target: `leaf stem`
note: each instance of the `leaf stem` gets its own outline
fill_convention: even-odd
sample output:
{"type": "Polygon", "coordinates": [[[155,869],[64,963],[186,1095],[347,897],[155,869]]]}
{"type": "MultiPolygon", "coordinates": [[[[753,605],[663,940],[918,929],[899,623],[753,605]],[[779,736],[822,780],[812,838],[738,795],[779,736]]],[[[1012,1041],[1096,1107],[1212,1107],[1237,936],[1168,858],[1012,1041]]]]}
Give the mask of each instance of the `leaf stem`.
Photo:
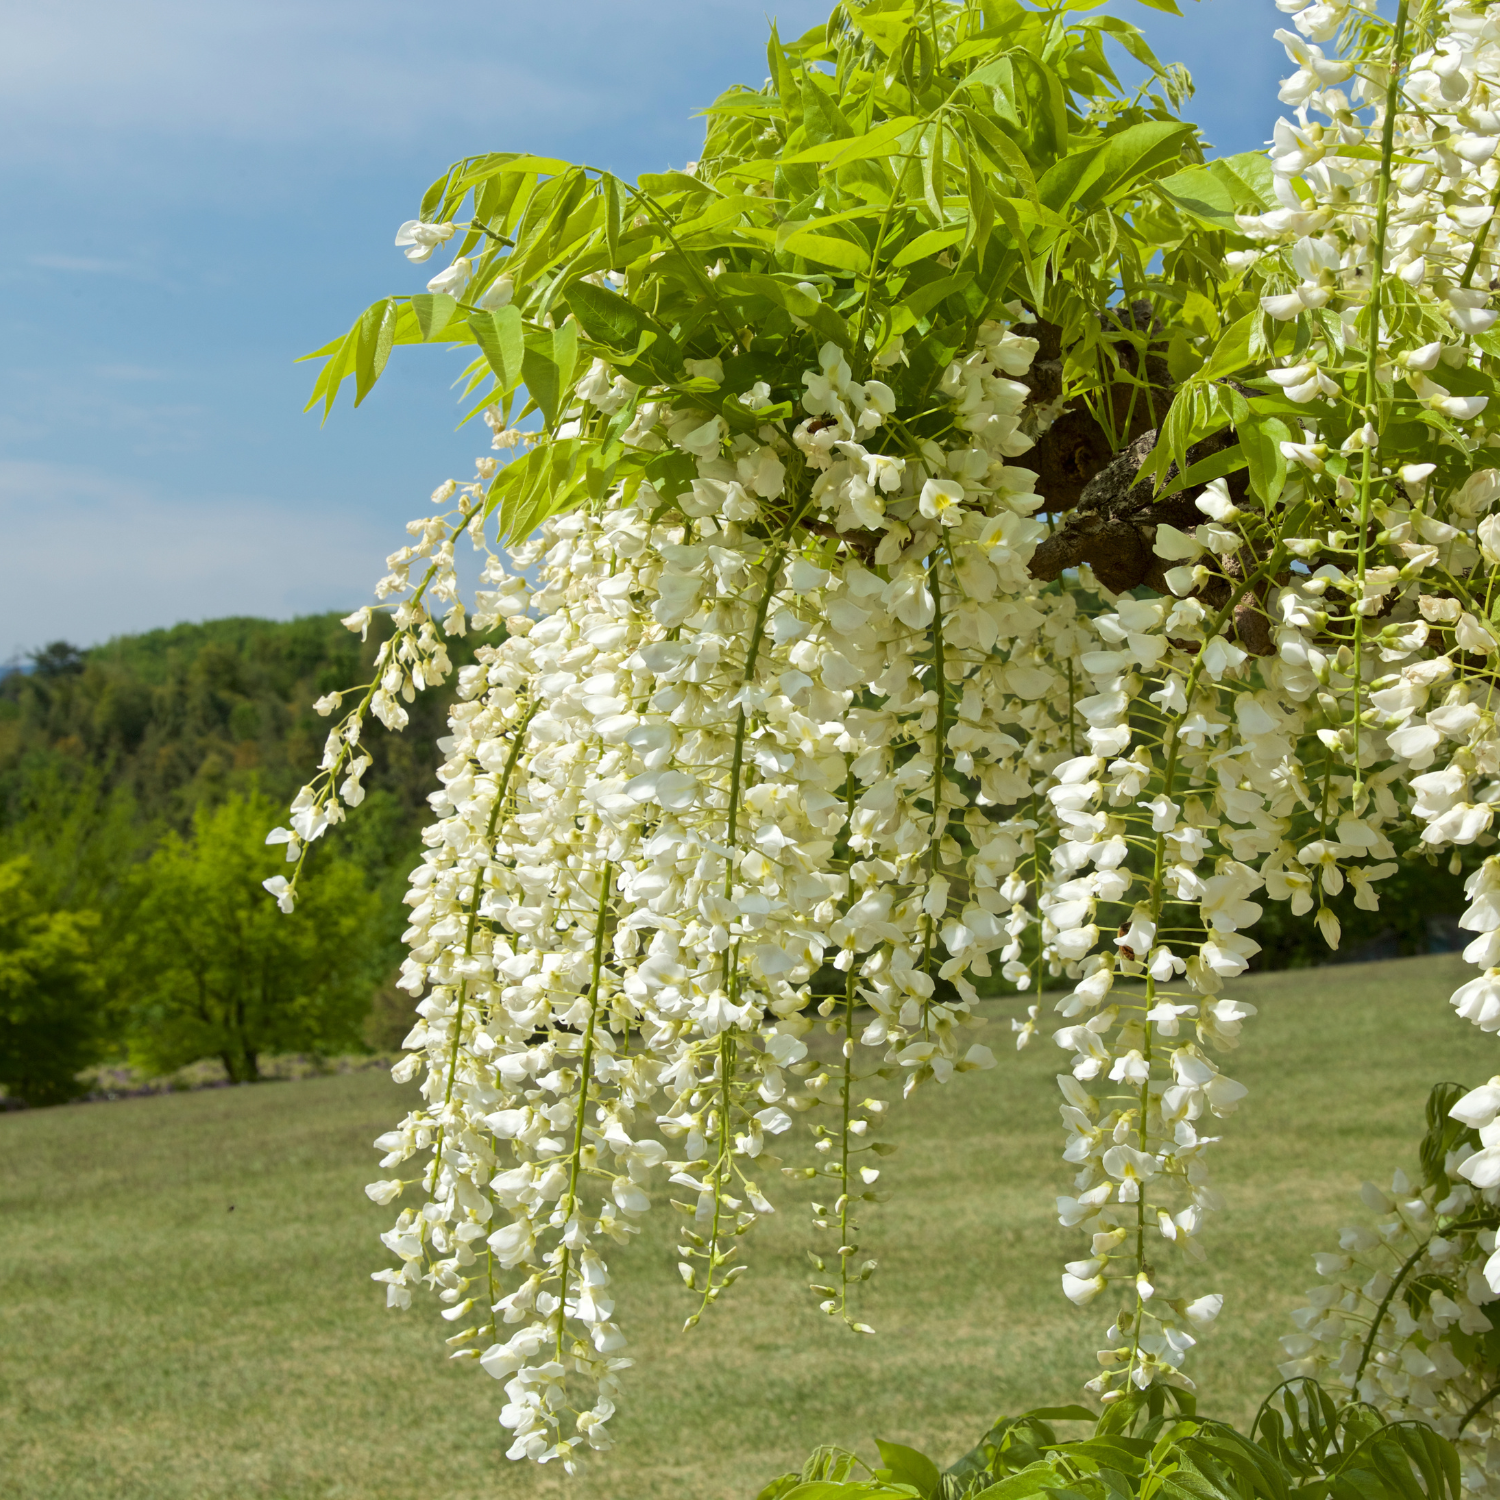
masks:
{"type": "Polygon", "coordinates": [[[1372,1354],[1377,1334],[1396,1292],[1427,1249],[1427,1241],[1423,1241],[1404,1262],[1379,1305],[1371,1324],[1352,1383],[1356,1389],[1372,1354]]]}
{"type": "MultiPolygon", "coordinates": [[[[1378,432],[1379,402],[1378,366],[1381,352],[1381,324],[1396,112],[1410,1],[1400,0],[1395,25],[1383,123],[1375,233],[1371,251],[1371,283],[1366,334],[1367,348],[1364,400],[1364,420],[1378,432]]],[[[1362,451],[1357,569],[1358,592],[1352,603],[1355,611],[1353,679],[1354,701],[1353,736],[1353,772],[1356,796],[1361,784],[1361,733],[1364,639],[1363,590],[1367,569],[1375,454],[1368,442],[1362,451]]]]}
{"type": "MultiPolygon", "coordinates": [[[[1262,576],[1272,576],[1284,557],[1280,541],[1258,570],[1242,580],[1204,630],[1205,647],[1219,633],[1242,598],[1258,583],[1262,576]]],[[[1154,926],[1159,926],[1165,899],[1164,873],[1166,832],[1159,832],[1155,838],[1151,884],[1151,919],[1154,926]]],[[[1163,796],[1170,802],[1174,790],[1179,756],[1179,720],[1166,731],[1167,758],[1163,773],[1163,796]]],[[[1135,1259],[1137,1276],[1145,1271],[1146,1194],[1143,1182],[1137,1213],[1135,1259]]],[[[1138,1289],[1127,1378],[1138,1362],[1144,1300],[1138,1289]]],[[[1149,1080],[1140,1087],[1137,1133],[1138,1149],[1146,1152],[1149,1080]]],[[[1201,650],[1189,676],[1183,693],[1189,713],[1205,661],[1201,650]]],[[[1144,1029],[1142,1056],[1149,1065],[1152,1055],[1152,1025],[1148,1022],[1144,1029]]],[[[1147,969],[1145,1005],[1148,1012],[1155,1000],[1155,980],[1147,969]]]]}
{"type": "Polygon", "coordinates": [[[1491,195],[1490,206],[1491,214],[1477,237],[1461,278],[1460,288],[1468,289],[1476,272],[1486,243],[1493,228],[1496,214],[1500,209],[1500,181],[1498,181],[1491,195]]]}
{"type": "MultiPolygon", "coordinates": [[[[937,698],[933,754],[933,774],[931,786],[932,822],[927,853],[927,880],[925,884],[924,905],[937,872],[938,853],[942,837],[943,777],[947,733],[946,710],[947,705],[946,666],[942,593],[939,565],[940,550],[935,550],[929,563],[929,577],[934,606],[933,633],[933,664],[937,698]]],[[[928,974],[931,966],[935,921],[931,912],[925,912],[923,972],[928,974]]],[[[928,1028],[924,1013],[924,1036],[928,1028]]]]}
{"type": "Polygon", "coordinates": [[[1458,1425],[1458,1432],[1461,1434],[1469,1421],[1500,1394],[1500,1382],[1488,1389],[1473,1405],[1468,1408],[1458,1425]]]}

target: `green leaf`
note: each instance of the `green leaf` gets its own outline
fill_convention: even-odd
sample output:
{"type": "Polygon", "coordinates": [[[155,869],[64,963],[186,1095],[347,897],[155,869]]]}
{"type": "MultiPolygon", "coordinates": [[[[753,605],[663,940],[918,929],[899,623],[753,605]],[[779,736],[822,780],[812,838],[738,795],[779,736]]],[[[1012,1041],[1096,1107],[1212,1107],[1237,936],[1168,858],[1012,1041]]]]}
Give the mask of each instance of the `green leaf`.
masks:
{"type": "Polygon", "coordinates": [[[1226,1494],[1199,1474],[1183,1466],[1162,1480],[1159,1493],[1166,1496],[1171,1500],[1243,1500],[1243,1497],[1226,1494]]]}
{"type": "Polygon", "coordinates": [[[1035,1419],[1049,1422],[1067,1420],[1086,1421],[1092,1423],[1097,1421],[1099,1414],[1079,1404],[1068,1405],[1038,1408],[1023,1413],[1020,1420],[1035,1419]]]}
{"type": "Polygon", "coordinates": [[[1125,1475],[1139,1475],[1144,1469],[1151,1452],[1151,1444],[1143,1439],[1134,1439],[1114,1435],[1055,1445],[1048,1445],[1048,1450],[1062,1453],[1070,1463],[1081,1458],[1116,1470],[1125,1475]]]}
{"type": "Polygon", "coordinates": [[[961,227],[936,230],[928,230],[906,245],[893,259],[892,266],[903,267],[937,254],[947,248],[960,242],[965,236],[965,229],[961,227]]]}
{"type": "Polygon", "coordinates": [[[916,1493],[911,1488],[890,1486],[876,1482],[864,1482],[846,1483],[826,1480],[799,1484],[796,1488],[784,1492],[780,1500],[872,1500],[876,1497],[911,1497],[916,1493]]]}
{"type": "Polygon", "coordinates": [[[786,252],[810,260],[845,270],[859,272],[867,270],[870,260],[870,252],[862,246],[845,239],[808,230],[799,230],[787,237],[783,247],[786,252]]]}
{"type": "Polygon", "coordinates": [[[459,177],[453,184],[454,191],[463,190],[499,174],[521,174],[532,173],[555,175],[566,173],[572,169],[572,164],[562,159],[525,155],[510,156],[502,152],[482,159],[483,165],[459,177]]]}
{"type": "Polygon", "coordinates": [[[730,117],[745,116],[762,119],[774,119],[779,112],[779,101],[765,94],[747,91],[743,85],[736,85],[698,113],[708,117],[730,117]]]}
{"type": "Polygon", "coordinates": [[[1027,50],[1018,48],[1015,53],[1016,58],[1025,62],[1040,78],[1042,85],[1042,104],[1052,137],[1051,147],[1059,157],[1066,157],[1070,146],[1070,138],[1067,103],[1068,93],[1057,73],[1043,58],[1027,50]]]}
{"type": "MultiPolygon", "coordinates": [[[[535,182],[535,174],[502,174],[477,188],[474,195],[473,224],[486,226],[492,234],[503,235],[517,201],[523,194],[529,181],[535,182]]],[[[465,239],[464,245],[469,246],[478,240],[477,226],[465,239]]]]}
{"type": "Polygon", "coordinates": [[[299,363],[321,358],[325,360],[341,348],[347,335],[340,335],[328,343],[316,349],[296,358],[295,362],[299,363]]]}
{"type": "Polygon", "coordinates": [[[1156,496],[1157,501],[1179,492],[1206,484],[1211,480],[1224,477],[1247,467],[1250,460],[1241,446],[1232,446],[1196,462],[1156,496]]]}
{"type": "Polygon", "coordinates": [[[923,193],[929,209],[939,226],[944,225],[947,219],[944,203],[946,192],[946,180],[944,168],[943,143],[944,127],[939,122],[923,134],[920,157],[922,172],[923,193]]]}
{"type": "Polygon", "coordinates": [[[814,219],[784,220],[776,231],[775,247],[778,253],[782,251],[788,241],[793,235],[803,232],[820,233],[831,226],[847,223],[861,219],[871,219],[878,216],[879,210],[872,206],[860,206],[814,219]]]}
{"type": "Polygon", "coordinates": [[[1251,335],[1261,316],[1257,309],[1238,321],[1224,332],[1207,360],[1198,373],[1198,378],[1205,381],[1214,381],[1235,373],[1251,363],[1250,344],[1251,335]]]}
{"type": "Polygon", "coordinates": [[[910,29],[910,22],[898,15],[881,15],[877,13],[865,12],[859,16],[859,29],[885,56],[892,57],[899,51],[910,29]]]}
{"type": "Polygon", "coordinates": [[[1155,186],[1187,213],[1211,227],[1235,231],[1235,212],[1247,209],[1254,211],[1264,210],[1274,203],[1270,163],[1264,153],[1248,152],[1188,168],[1158,180],[1155,186]]]}
{"type": "MultiPolygon", "coordinates": [[[[1327,159],[1331,161],[1340,157],[1379,162],[1384,159],[1383,153],[1379,148],[1363,143],[1335,144],[1327,153],[1327,159]]],[[[1391,158],[1394,164],[1404,166],[1427,165],[1418,158],[1393,152],[1391,158]]]]}
{"type": "Polygon", "coordinates": [[[356,391],[355,406],[359,405],[379,378],[388,360],[393,341],[397,319],[397,311],[394,299],[388,298],[372,305],[362,316],[358,325],[355,357],[356,391]]]}
{"type": "Polygon", "coordinates": [[[913,1449],[899,1444],[877,1440],[877,1445],[885,1470],[895,1482],[912,1485],[925,1500],[929,1500],[940,1483],[941,1476],[937,1467],[930,1459],[913,1449]]]}
{"type": "Polygon", "coordinates": [[[419,326],[423,342],[441,336],[458,315],[458,305],[455,299],[447,294],[422,293],[411,296],[411,305],[419,326]]]}
{"type": "Polygon", "coordinates": [[[586,336],[596,343],[627,352],[638,349],[643,334],[650,333],[662,352],[670,352],[674,369],[680,365],[680,357],[675,344],[666,330],[642,308],[616,292],[580,278],[569,285],[563,299],[586,336]]]}
{"type": "Polygon", "coordinates": [[[812,296],[791,278],[750,273],[726,272],[715,284],[722,296],[733,300],[748,297],[763,297],[792,316],[806,323],[823,338],[837,343],[848,350],[852,344],[852,335],[844,319],[834,308],[812,296]]]}
{"type": "Polygon", "coordinates": [[[791,99],[797,92],[796,81],[786,57],[777,26],[773,21],[767,47],[768,71],[777,94],[783,101],[791,99]]]}
{"type": "Polygon", "coordinates": [[[800,1483],[800,1475],[793,1471],[782,1475],[772,1481],[759,1492],[755,1500],[779,1500],[800,1483]]]}
{"type": "Polygon", "coordinates": [[[653,198],[666,198],[685,193],[690,196],[699,196],[715,191],[710,186],[697,177],[678,171],[668,171],[660,174],[642,173],[637,180],[640,190],[653,198]]]}
{"type": "Polygon", "coordinates": [[[972,271],[965,270],[925,283],[899,304],[899,309],[909,314],[913,322],[926,316],[940,303],[955,293],[963,290],[975,278],[972,271]]]}
{"type": "Polygon", "coordinates": [[[1127,194],[1142,177],[1178,157],[1183,144],[1197,133],[1191,126],[1169,121],[1148,121],[1134,126],[1108,139],[1102,153],[1101,179],[1076,201],[1090,203],[1107,200],[1115,201],[1127,194]]]}
{"type": "Polygon", "coordinates": [[[1292,440],[1292,430],[1281,418],[1253,413],[1251,420],[1237,425],[1236,432],[1247,461],[1251,488],[1266,504],[1274,504],[1279,498],[1285,483],[1287,471],[1286,461],[1279,444],[1292,440]]]}
{"type": "MultiPolygon", "coordinates": [[[[1452,1118],[1449,1112],[1454,1104],[1468,1091],[1467,1086],[1452,1082],[1440,1082],[1430,1091],[1426,1107],[1426,1130],[1419,1149],[1419,1159],[1423,1169],[1424,1181],[1431,1185],[1442,1183],[1445,1178],[1445,1161],[1448,1154],[1462,1143],[1475,1151],[1479,1150],[1478,1138],[1471,1128],[1452,1118]]],[[[1496,599],[1496,608],[1500,608],[1500,598],[1496,599]]]]}
{"type": "Polygon", "coordinates": [[[821,163],[827,171],[858,161],[889,157],[900,136],[919,123],[914,116],[901,116],[883,122],[867,132],[853,137],[831,138],[779,159],[778,165],[788,166],[806,163],[821,163]]]}
{"type": "Polygon", "coordinates": [[[970,155],[965,167],[966,183],[969,201],[969,218],[961,252],[965,257],[973,250],[981,263],[994,226],[994,206],[978,152],[970,155]]]}
{"type": "Polygon", "coordinates": [[[1091,24],[1098,30],[1106,33],[1121,44],[1131,56],[1158,77],[1162,76],[1163,70],[1159,61],[1153,53],[1142,32],[1135,26],[1117,17],[1106,16],[1095,19],[1091,24]]]}
{"type": "Polygon", "coordinates": [[[727,224],[732,224],[745,217],[746,213],[764,209],[765,201],[746,194],[734,193],[721,197],[712,199],[703,205],[703,212],[694,217],[678,223],[673,232],[679,246],[697,236],[720,230],[727,224]]]}
{"type": "Polygon", "coordinates": [[[1003,166],[1010,170],[1025,197],[1033,203],[1039,203],[1037,184],[1031,168],[1024,155],[1006,133],[977,111],[964,107],[961,112],[963,118],[985,147],[995,155],[1003,166]]]}
{"type": "Polygon", "coordinates": [[[1140,477],[1158,479],[1174,462],[1180,470],[1185,466],[1186,452],[1193,445],[1229,424],[1229,418],[1218,398],[1219,387],[1205,384],[1200,380],[1194,380],[1179,388],[1159,429],[1159,437],[1149,457],[1139,471],[1140,477]]]}
{"type": "Polygon", "coordinates": [[[611,270],[620,265],[620,241],[623,225],[618,180],[612,175],[604,177],[605,219],[606,244],[611,270]]]}
{"type": "Polygon", "coordinates": [[[1032,301],[1039,306],[1045,301],[1045,287],[1042,267],[1033,255],[1028,231],[1022,220],[1016,204],[1001,194],[995,200],[995,207],[1017,248],[1032,301]]]}
{"type": "Polygon", "coordinates": [[[446,196],[453,170],[452,168],[431,184],[423,196],[419,208],[419,220],[423,222],[432,222],[432,215],[446,196]]]}
{"type": "Polygon", "coordinates": [[[1173,332],[1168,344],[1167,357],[1168,371],[1173,381],[1179,384],[1191,378],[1203,368],[1206,361],[1194,345],[1185,329],[1179,328],[1173,332]]]}
{"type": "Polygon", "coordinates": [[[326,421],[336,400],[338,390],[344,378],[354,371],[360,331],[363,317],[346,335],[305,358],[326,357],[304,410],[310,410],[322,400],[324,407],[323,421],[326,421]]]}
{"type": "Polygon", "coordinates": [[[1044,1494],[1050,1487],[1063,1483],[1062,1477],[1051,1462],[1039,1461],[1031,1464],[974,1495],[971,1500],[1026,1500],[1026,1497],[1044,1494]]]}
{"type": "Polygon", "coordinates": [[[583,475],[575,472],[579,440],[569,439],[558,442],[542,442],[526,455],[505,466],[493,482],[487,496],[485,516],[498,512],[498,539],[502,542],[520,542],[548,517],[568,509],[583,498],[583,475]]]}
{"type": "Polygon", "coordinates": [[[837,83],[814,69],[806,69],[800,73],[800,94],[803,111],[803,126],[804,138],[814,143],[851,138],[855,133],[839,106],[833,92],[837,83]]]}
{"type": "Polygon", "coordinates": [[[496,377],[500,389],[505,392],[513,391],[522,381],[524,355],[522,318],[518,308],[510,305],[495,310],[475,313],[468,318],[467,324],[496,377]]]}
{"type": "Polygon", "coordinates": [[[643,472],[665,502],[670,503],[690,487],[697,475],[696,460],[690,455],[681,451],[667,450],[653,456],[644,467],[643,472]]]}
{"type": "Polygon", "coordinates": [[[1177,156],[1182,142],[1194,133],[1191,127],[1176,121],[1148,121],[1134,125],[1115,135],[1071,154],[1049,168],[1037,185],[1042,204],[1059,211],[1066,208],[1091,209],[1107,198],[1116,199],[1126,194],[1141,176],[1177,156]]]}
{"type": "MultiPolygon", "coordinates": [[[[1025,128],[1016,107],[1016,66],[1008,54],[983,64],[972,72],[964,81],[963,88],[979,86],[990,91],[990,102],[1004,127],[1024,137],[1025,128]]],[[[1016,24],[1026,14],[1016,9],[1016,20],[1007,25],[1001,22],[1001,29],[1014,30],[1016,24]]]]}
{"type": "Polygon", "coordinates": [[[577,356],[578,324],[571,319],[555,330],[541,329],[528,331],[524,340],[524,352],[521,363],[523,377],[529,395],[543,414],[549,428],[555,427],[562,414],[573,386],[577,356]]]}

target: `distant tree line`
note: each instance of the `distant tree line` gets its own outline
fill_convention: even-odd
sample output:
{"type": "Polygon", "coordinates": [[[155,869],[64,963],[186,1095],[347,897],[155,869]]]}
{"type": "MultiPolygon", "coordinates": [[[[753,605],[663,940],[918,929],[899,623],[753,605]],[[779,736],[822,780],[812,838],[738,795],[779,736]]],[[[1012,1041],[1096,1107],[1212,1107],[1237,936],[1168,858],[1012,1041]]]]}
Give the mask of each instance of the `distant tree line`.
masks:
{"type": "Polygon", "coordinates": [[[9,1096],[34,1104],[57,1103],[79,1092],[78,1072],[104,1060],[128,1060],[150,1071],[168,1071],[202,1057],[218,1057],[235,1080],[254,1080],[260,1055],[288,1051],[337,1052],[397,1042],[408,1023],[388,986],[399,961],[404,878],[418,856],[446,700],[412,704],[413,731],[396,737],[372,727],[368,796],[358,818],[325,839],[301,909],[284,918],[259,887],[283,860],[263,839],[318,759],[328,725],[310,706],[324,691],[368,679],[379,639],[362,644],[330,614],[281,623],[238,617],[122,638],[86,651],[58,641],[31,654],[30,669],[0,678],[0,1081],[9,1096]]]}

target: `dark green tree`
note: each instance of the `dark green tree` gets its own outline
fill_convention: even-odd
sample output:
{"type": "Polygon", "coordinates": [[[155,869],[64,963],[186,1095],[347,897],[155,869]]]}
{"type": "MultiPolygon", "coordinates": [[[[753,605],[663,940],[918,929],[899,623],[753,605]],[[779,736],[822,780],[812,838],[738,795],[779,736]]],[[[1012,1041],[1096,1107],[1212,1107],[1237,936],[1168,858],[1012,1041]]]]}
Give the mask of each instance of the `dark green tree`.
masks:
{"type": "Polygon", "coordinates": [[[84,1091],[76,1075],[100,1058],[104,1032],[101,1025],[102,985],[92,949],[98,915],[88,911],[48,911],[37,896],[31,860],[19,858],[0,864],[0,1081],[9,1096],[35,1106],[62,1103],[84,1091]]]}

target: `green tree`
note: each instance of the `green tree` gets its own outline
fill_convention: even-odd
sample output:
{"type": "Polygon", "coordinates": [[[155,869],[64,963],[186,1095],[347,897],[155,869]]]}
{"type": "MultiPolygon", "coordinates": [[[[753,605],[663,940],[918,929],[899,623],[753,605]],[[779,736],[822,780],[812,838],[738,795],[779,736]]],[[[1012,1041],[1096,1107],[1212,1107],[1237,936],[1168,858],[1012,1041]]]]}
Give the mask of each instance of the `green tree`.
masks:
{"type": "Polygon", "coordinates": [[[38,899],[31,860],[19,858],[0,864],[0,1082],[8,1094],[35,1106],[61,1103],[83,1091],[75,1075],[100,1057],[102,985],[92,951],[97,915],[89,911],[48,911],[38,899]]]}
{"type": "Polygon", "coordinates": [[[255,1081],[260,1054],[277,1051],[325,1052],[361,1045],[360,1028],[376,978],[371,963],[378,902],[355,865],[330,859],[318,891],[291,917],[280,914],[261,889],[261,881],[277,872],[281,853],[264,845],[265,831],[275,818],[271,802],[254,793],[195,811],[191,841],[170,832],[138,874],[139,901],[123,955],[130,1050],[136,1063],[162,1073],[210,1055],[221,1059],[231,1080],[255,1081]]]}

